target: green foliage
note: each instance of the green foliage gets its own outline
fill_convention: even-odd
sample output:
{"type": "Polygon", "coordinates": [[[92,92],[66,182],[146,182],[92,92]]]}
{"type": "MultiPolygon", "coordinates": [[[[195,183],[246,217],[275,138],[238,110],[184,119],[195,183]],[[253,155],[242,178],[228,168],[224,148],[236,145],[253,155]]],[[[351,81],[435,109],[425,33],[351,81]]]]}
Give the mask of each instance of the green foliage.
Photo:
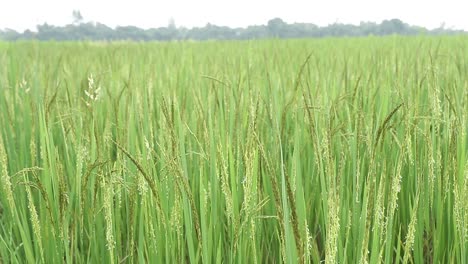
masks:
{"type": "Polygon", "coordinates": [[[0,263],[320,263],[468,263],[468,154],[468,39],[464,37],[393,37],[380,38],[186,43],[70,43],[38,42],[0,43],[0,263]]]}
{"type": "Polygon", "coordinates": [[[61,27],[45,24],[37,26],[37,33],[27,30],[22,33],[11,30],[0,31],[0,39],[11,41],[24,40],[40,40],[45,41],[49,40],[62,41],[88,40],[105,41],[127,40],[144,41],[202,40],[237,40],[279,38],[309,38],[332,37],[351,37],[375,35],[382,36],[395,34],[402,35],[418,35],[422,34],[433,35],[445,35],[466,34],[467,32],[460,30],[447,29],[443,27],[431,30],[416,26],[409,25],[398,19],[385,20],[381,23],[363,22],[359,25],[335,23],[322,27],[309,23],[297,23],[289,24],[278,18],[270,19],[266,25],[249,26],[245,28],[232,28],[213,25],[209,23],[204,27],[197,27],[189,29],[183,27],[177,28],[173,19],[167,27],[155,28],[145,30],[134,26],[120,26],[114,29],[100,23],[83,23],[83,19],[79,11],[73,11],[73,17],[74,23],[61,27]]]}

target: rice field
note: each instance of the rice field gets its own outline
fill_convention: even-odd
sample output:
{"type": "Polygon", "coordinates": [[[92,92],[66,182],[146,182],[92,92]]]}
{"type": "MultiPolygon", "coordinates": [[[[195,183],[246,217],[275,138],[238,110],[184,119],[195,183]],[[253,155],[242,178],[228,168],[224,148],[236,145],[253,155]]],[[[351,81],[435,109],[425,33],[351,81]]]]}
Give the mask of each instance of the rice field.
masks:
{"type": "Polygon", "coordinates": [[[133,43],[84,43],[32,42],[0,43],[0,263],[411,263],[468,263],[468,40],[466,36],[442,37],[392,37],[379,37],[306,40],[272,40],[213,42],[133,43]]]}

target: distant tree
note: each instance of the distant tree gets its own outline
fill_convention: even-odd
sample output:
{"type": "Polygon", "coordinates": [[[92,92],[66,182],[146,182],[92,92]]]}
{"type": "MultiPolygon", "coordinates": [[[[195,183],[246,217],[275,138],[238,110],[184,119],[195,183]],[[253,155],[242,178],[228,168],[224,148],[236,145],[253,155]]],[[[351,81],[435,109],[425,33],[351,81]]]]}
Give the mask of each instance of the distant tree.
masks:
{"type": "Polygon", "coordinates": [[[23,35],[22,38],[27,40],[28,39],[33,39],[35,37],[35,33],[28,29],[24,31],[22,35],[23,35]]]}
{"type": "Polygon", "coordinates": [[[13,40],[13,41],[17,40],[21,38],[21,34],[12,29],[6,29],[2,31],[0,31],[0,39],[7,40],[13,40]]]}
{"type": "Polygon", "coordinates": [[[168,24],[168,28],[170,29],[174,29],[178,28],[176,26],[175,19],[171,17],[169,20],[168,24]]]}
{"type": "Polygon", "coordinates": [[[84,20],[82,15],[80,11],[78,10],[73,10],[72,14],[73,20],[73,24],[77,25],[82,23],[83,21],[84,20]]]}
{"type": "Polygon", "coordinates": [[[271,36],[276,37],[281,37],[282,33],[284,32],[287,25],[282,19],[278,18],[274,18],[274,19],[269,20],[267,26],[269,32],[271,36]]]}
{"type": "Polygon", "coordinates": [[[380,30],[379,34],[382,35],[394,34],[403,32],[404,30],[404,25],[400,20],[396,19],[391,19],[393,20],[384,20],[380,25],[380,30]]]}

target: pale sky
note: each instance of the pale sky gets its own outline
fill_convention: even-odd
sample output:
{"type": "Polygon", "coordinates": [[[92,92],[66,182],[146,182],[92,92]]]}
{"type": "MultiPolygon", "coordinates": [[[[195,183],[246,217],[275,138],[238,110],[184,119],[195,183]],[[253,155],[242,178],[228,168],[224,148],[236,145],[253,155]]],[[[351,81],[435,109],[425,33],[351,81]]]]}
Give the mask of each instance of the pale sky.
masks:
{"type": "Polygon", "coordinates": [[[330,0],[315,1],[297,0],[280,1],[270,0],[217,0],[198,0],[194,1],[174,0],[161,1],[137,0],[127,1],[117,0],[0,0],[0,29],[11,28],[17,30],[34,29],[37,24],[47,23],[60,26],[72,23],[72,10],[80,10],[85,22],[92,21],[102,23],[112,27],[130,25],[146,28],[166,26],[172,17],[177,26],[194,27],[200,27],[210,23],[221,26],[242,27],[249,25],[255,25],[266,24],[269,19],[280,17],[287,23],[302,22],[312,23],[323,26],[336,22],[357,24],[361,21],[367,21],[380,22],[385,19],[398,18],[409,24],[423,26],[431,29],[439,27],[445,21],[445,28],[463,29],[468,31],[468,0],[446,0],[442,1],[424,0],[330,0]]]}

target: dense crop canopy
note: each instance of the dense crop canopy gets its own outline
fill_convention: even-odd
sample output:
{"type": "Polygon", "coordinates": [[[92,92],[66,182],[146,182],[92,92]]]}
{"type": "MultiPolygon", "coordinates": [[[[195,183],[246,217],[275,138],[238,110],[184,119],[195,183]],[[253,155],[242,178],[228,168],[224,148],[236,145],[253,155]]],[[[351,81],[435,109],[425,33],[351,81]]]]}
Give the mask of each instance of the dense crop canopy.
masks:
{"type": "Polygon", "coordinates": [[[34,42],[0,43],[0,263],[281,263],[398,263],[468,263],[468,37],[397,37],[381,38],[247,41],[243,42],[105,43],[40,43],[34,42]]]}

